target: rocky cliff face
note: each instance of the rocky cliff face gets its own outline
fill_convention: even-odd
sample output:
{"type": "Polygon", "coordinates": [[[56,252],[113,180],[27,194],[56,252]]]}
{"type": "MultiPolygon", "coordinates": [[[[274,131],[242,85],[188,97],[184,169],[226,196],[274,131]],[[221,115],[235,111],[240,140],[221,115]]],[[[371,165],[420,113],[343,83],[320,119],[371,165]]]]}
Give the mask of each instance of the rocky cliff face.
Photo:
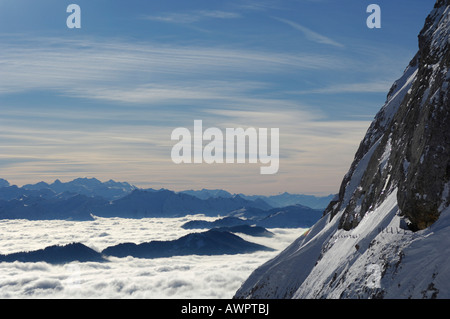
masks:
{"type": "Polygon", "coordinates": [[[445,186],[450,181],[450,112],[448,84],[450,75],[448,68],[450,62],[449,49],[449,35],[450,23],[448,11],[449,1],[438,1],[434,9],[428,17],[424,27],[419,36],[419,51],[407,68],[402,78],[395,82],[388,95],[386,103],[373,122],[360,146],[351,169],[343,181],[338,202],[328,207],[325,214],[336,215],[339,210],[346,207],[340,222],[340,227],[347,230],[356,227],[366,212],[383,201],[393,189],[398,188],[398,201],[400,210],[409,220],[411,229],[416,230],[424,229],[435,222],[444,208],[448,205],[448,194],[444,194],[445,186]]]}
{"type": "Polygon", "coordinates": [[[430,257],[434,262],[440,260],[449,243],[445,231],[450,231],[449,215],[450,191],[450,141],[449,64],[450,0],[438,0],[419,35],[419,51],[407,67],[402,77],[395,82],[388,94],[386,102],[369,128],[342,183],[338,198],[328,206],[321,221],[314,226],[308,234],[300,238],[278,257],[259,268],[237,292],[236,297],[291,298],[399,297],[450,297],[450,286],[444,279],[450,275],[450,268],[437,264],[429,268],[430,257]],[[416,272],[421,272],[420,282],[406,284],[408,274],[418,279],[416,272]],[[447,244],[440,243],[441,252],[428,245],[440,238],[447,244]],[[368,280],[373,276],[376,269],[376,284],[369,284],[368,280]],[[443,281],[437,289],[440,275],[443,281]],[[429,247],[431,251],[424,250],[419,247],[429,247]]]}

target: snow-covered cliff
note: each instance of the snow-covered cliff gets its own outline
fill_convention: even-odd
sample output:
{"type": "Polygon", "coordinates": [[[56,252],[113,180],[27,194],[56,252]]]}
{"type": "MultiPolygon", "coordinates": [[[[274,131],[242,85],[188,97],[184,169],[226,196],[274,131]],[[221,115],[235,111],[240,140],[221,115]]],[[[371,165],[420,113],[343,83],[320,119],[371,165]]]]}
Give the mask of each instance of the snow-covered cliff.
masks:
{"type": "Polygon", "coordinates": [[[450,298],[450,105],[449,101],[450,61],[449,43],[450,21],[450,0],[438,0],[419,35],[419,51],[407,67],[402,77],[395,82],[388,94],[386,102],[369,128],[342,183],[338,198],[329,205],[320,221],[279,255],[256,270],[237,292],[235,298],[450,298]]]}

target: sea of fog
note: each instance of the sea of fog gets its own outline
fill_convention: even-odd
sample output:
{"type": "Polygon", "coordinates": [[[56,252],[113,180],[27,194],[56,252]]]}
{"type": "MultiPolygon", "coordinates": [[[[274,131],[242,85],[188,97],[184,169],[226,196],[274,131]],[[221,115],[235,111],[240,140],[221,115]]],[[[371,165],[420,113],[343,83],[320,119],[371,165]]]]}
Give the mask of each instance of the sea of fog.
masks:
{"type": "MultiPolygon", "coordinates": [[[[32,263],[15,262],[11,263],[0,262],[0,298],[152,298],[170,299],[209,298],[214,299],[231,298],[243,282],[257,267],[275,256],[303,233],[305,229],[268,229],[276,235],[271,238],[259,237],[237,234],[246,240],[265,245],[277,250],[270,252],[265,251],[248,254],[212,256],[184,256],[152,259],[126,258],[110,258],[110,262],[102,263],[92,262],[82,263],[74,262],[62,265],[52,265],[44,262],[32,263]]],[[[61,245],[79,242],[98,251],[116,244],[128,242],[140,243],[155,240],[173,240],[192,232],[199,232],[204,230],[186,230],[180,227],[186,222],[194,219],[211,220],[216,219],[197,215],[180,218],[148,218],[144,219],[98,218],[92,221],[40,221],[18,220],[0,220],[0,254],[36,250],[57,244],[61,245]]]]}

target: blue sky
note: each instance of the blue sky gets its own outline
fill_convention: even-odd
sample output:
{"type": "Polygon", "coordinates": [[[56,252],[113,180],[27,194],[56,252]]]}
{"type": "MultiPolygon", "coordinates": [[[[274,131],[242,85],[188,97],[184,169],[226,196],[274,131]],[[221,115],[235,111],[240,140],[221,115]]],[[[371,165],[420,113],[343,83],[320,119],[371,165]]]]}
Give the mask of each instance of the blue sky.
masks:
{"type": "Polygon", "coordinates": [[[51,0],[34,1],[16,0],[0,0],[0,176],[17,185],[40,181],[67,180],[84,176],[125,181],[144,187],[183,189],[222,188],[234,192],[272,194],[286,191],[296,193],[327,194],[336,192],[372,119],[383,104],[390,86],[401,74],[417,50],[417,36],[434,4],[434,0],[361,1],[357,0],[263,0],[199,1],[173,0],[159,1],[75,0],[71,1],[51,0]],[[204,127],[248,127],[280,129],[280,169],[278,175],[259,175],[260,164],[175,165],[170,159],[172,130],[178,127],[192,128],[195,119],[202,119],[204,127]],[[382,29],[368,29],[366,7],[374,2],[381,7],[382,29]],[[74,2],[81,7],[81,29],[68,29],[66,7],[74,2]]]}

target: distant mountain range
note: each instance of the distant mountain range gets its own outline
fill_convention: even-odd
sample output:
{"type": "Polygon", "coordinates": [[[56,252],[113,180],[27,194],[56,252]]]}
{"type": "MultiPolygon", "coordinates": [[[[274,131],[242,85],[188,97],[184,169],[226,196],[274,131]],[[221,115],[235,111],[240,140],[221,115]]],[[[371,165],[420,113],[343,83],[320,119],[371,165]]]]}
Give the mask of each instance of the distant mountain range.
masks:
{"type": "Polygon", "coordinates": [[[185,223],[182,227],[186,229],[204,229],[222,227],[236,227],[242,225],[248,225],[271,228],[308,228],[314,225],[322,216],[322,211],[299,205],[294,205],[281,208],[275,208],[267,210],[263,210],[255,208],[245,208],[233,211],[226,217],[212,221],[196,220],[185,223]]]}
{"type": "MultiPolygon", "coordinates": [[[[118,182],[111,180],[103,183],[94,178],[89,179],[87,178],[79,178],[69,182],[63,183],[57,180],[48,187],[56,193],[61,193],[65,192],[74,193],[91,197],[92,196],[98,196],[110,200],[118,199],[128,194],[138,188],[126,182],[118,182]]],[[[36,189],[35,185],[25,185],[24,189],[36,189]]],[[[40,186],[38,189],[43,189],[40,186]]]]}
{"type": "MultiPolygon", "coordinates": [[[[0,256],[0,262],[37,262],[41,261],[58,264],[74,261],[86,262],[91,261],[101,262],[108,260],[108,256],[121,257],[131,256],[139,258],[156,258],[195,254],[200,255],[237,254],[273,249],[244,240],[236,234],[271,237],[275,235],[266,228],[296,227],[305,228],[312,226],[322,215],[322,210],[315,209],[298,204],[275,208],[269,204],[269,197],[232,194],[222,190],[211,190],[176,192],[164,189],[140,189],[127,183],[110,181],[104,183],[94,178],[81,178],[65,183],[58,180],[51,184],[43,182],[18,187],[0,178],[0,219],[18,219],[41,220],[59,219],[70,220],[91,220],[100,217],[142,218],[151,217],[180,217],[188,215],[200,214],[219,218],[213,222],[199,220],[183,225],[185,229],[203,228],[209,230],[197,233],[191,233],[176,240],[166,241],[154,241],[140,244],[130,243],[122,243],[98,252],[80,243],[75,243],[63,246],[56,245],[35,251],[14,253],[0,256]]],[[[295,201],[295,196],[286,193],[273,198],[279,199],[276,205],[295,201]]]]}
{"type": "Polygon", "coordinates": [[[112,181],[102,182],[94,178],[80,178],[64,183],[58,180],[50,184],[43,182],[18,187],[0,178],[0,219],[18,219],[41,220],[59,219],[76,220],[92,220],[93,216],[106,217],[140,218],[153,217],[180,217],[188,215],[203,214],[207,216],[236,216],[248,219],[258,220],[258,226],[272,227],[309,227],[320,218],[321,211],[297,204],[279,208],[283,202],[288,203],[297,201],[306,195],[292,195],[287,193],[271,197],[259,196],[233,195],[223,190],[209,190],[176,192],[164,189],[140,189],[128,183],[112,181]]]}
{"type": "Polygon", "coordinates": [[[167,190],[152,191],[146,190],[134,190],[132,193],[122,198],[104,205],[96,207],[93,213],[98,216],[107,217],[131,217],[135,218],[146,217],[178,217],[193,214],[203,214],[210,216],[226,215],[235,210],[242,208],[249,207],[266,210],[271,208],[268,204],[263,201],[250,201],[237,196],[230,198],[214,198],[200,199],[194,196],[182,193],[177,193],[167,190]]]}
{"type": "MultiPolygon", "coordinates": [[[[241,197],[248,200],[263,200],[273,208],[277,208],[295,205],[299,204],[307,207],[324,210],[335,196],[333,195],[318,197],[312,195],[292,194],[286,192],[281,194],[268,196],[258,195],[253,195],[237,194],[241,197]]],[[[215,190],[203,189],[201,190],[190,190],[182,191],[182,193],[188,194],[202,199],[223,197],[221,198],[229,198],[236,196],[224,190],[218,189],[215,190]]]]}
{"type": "Polygon", "coordinates": [[[12,185],[7,181],[3,179],[0,179],[0,200],[8,201],[10,200],[19,199],[25,196],[30,197],[38,197],[46,199],[67,199],[78,195],[82,195],[88,197],[99,197],[108,200],[115,200],[123,197],[129,194],[137,188],[125,182],[116,182],[112,180],[105,182],[104,183],[94,178],[79,178],[72,181],[64,183],[59,180],[57,180],[51,184],[40,182],[36,184],[29,184],[19,187],[12,185]]]}

